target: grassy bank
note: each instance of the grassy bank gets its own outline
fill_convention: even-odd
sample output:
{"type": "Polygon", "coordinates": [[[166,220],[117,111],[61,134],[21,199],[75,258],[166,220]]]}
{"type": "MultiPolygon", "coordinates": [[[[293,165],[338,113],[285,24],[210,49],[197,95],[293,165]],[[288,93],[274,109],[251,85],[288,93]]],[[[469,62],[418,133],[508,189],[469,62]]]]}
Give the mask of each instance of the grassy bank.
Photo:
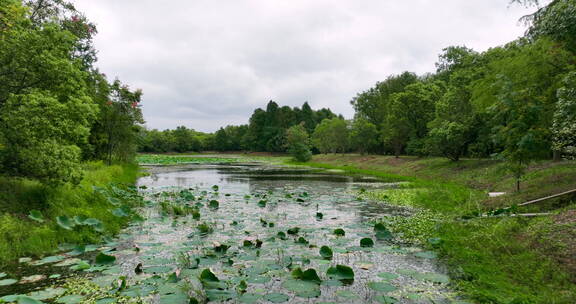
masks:
{"type": "Polygon", "coordinates": [[[576,187],[576,162],[540,162],[532,165],[522,182],[522,192],[513,192],[515,180],[506,170],[504,163],[488,160],[465,160],[455,163],[439,158],[399,158],[380,156],[340,155],[319,155],[306,165],[317,167],[343,170],[349,173],[368,174],[390,180],[403,180],[409,182],[398,189],[366,193],[362,195],[392,203],[417,207],[420,211],[412,219],[386,218],[394,232],[406,239],[436,250],[449,268],[454,287],[478,303],[576,303],[576,209],[572,202],[573,198],[563,198],[525,209],[519,209],[518,212],[551,212],[550,216],[532,218],[518,217],[498,217],[463,220],[462,216],[477,212],[483,212],[564,191],[576,187]],[[488,191],[508,192],[504,196],[493,198],[488,197],[488,191]]]}
{"type": "Polygon", "coordinates": [[[118,232],[126,224],[127,218],[115,216],[111,212],[110,196],[106,196],[95,192],[93,186],[105,188],[112,184],[134,184],[138,174],[138,167],[134,165],[120,165],[106,166],[101,163],[86,163],[85,168],[85,176],[79,186],[64,185],[56,187],[46,186],[34,181],[9,179],[0,177],[0,268],[20,257],[27,256],[40,256],[53,251],[61,244],[68,243],[79,244],[100,242],[103,235],[111,235],[118,232]],[[102,223],[103,231],[97,231],[89,227],[79,226],[70,230],[62,228],[55,220],[58,216],[72,217],[77,216],[96,219],[102,223]],[[42,213],[43,223],[32,220],[28,216],[33,209],[42,213]]]}

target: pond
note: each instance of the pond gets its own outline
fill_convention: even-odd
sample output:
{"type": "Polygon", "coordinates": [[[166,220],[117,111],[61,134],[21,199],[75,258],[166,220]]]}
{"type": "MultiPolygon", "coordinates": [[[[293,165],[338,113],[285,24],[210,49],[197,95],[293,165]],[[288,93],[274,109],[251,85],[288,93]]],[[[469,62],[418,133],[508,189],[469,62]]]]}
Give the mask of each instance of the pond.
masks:
{"type": "MultiPolygon", "coordinates": [[[[201,302],[206,299],[213,303],[459,303],[448,288],[449,278],[444,274],[433,253],[400,243],[378,220],[387,215],[410,216],[410,210],[377,202],[358,199],[357,193],[365,189],[397,187],[397,183],[381,181],[370,177],[350,177],[333,172],[295,167],[284,167],[256,163],[198,164],[171,166],[148,166],[149,175],[140,179],[138,183],[147,205],[137,211],[143,219],[132,224],[116,239],[102,247],[94,246],[90,252],[84,253],[77,260],[97,261],[82,267],[75,267],[76,271],[89,271],[93,282],[101,286],[120,285],[115,294],[131,298],[141,297],[152,303],[190,303],[189,295],[201,302]]],[[[97,299],[92,303],[114,303],[114,296],[97,299]]],[[[0,295],[29,292],[23,288],[13,289],[0,295]]],[[[75,300],[61,303],[77,303],[84,299],[78,294],[75,300]]],[[[44,289],[47,283],[33,286],[44,289]]],[[[46,265],[45,273],[54,267],[46,265]]],[[[48,303],[50,298],[40,298],[48,303]]]]}

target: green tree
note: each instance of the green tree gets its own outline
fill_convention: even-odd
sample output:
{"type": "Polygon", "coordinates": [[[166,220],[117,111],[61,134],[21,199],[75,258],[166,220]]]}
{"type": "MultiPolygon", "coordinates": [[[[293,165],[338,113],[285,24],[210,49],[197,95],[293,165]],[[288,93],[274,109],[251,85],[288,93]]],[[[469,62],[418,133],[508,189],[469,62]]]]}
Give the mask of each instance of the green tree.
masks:
{"type": "Polygon", "coordinates": [[[520,191],[520,183],[526,169],[530,163],[536,159],[545,158],[549,155],[550,143],[550,130],[541,127],[542,121],[545,117],[542,113],[544,105],[527,90],[516,91],[509,81],[503,79],[499,85],[503,87],[502,94],[499,102],[490,107],[489,112],[493,117],[494,124],[493,133],[493,137],[496,142],[504,148],[499,157],[507,161],[509,165],[509,169],[514,175],[517,181],[517,191],[520,191]]]}
{"type": "Polygon", "coordinates": [[[115,80],[107,89],[104,93],[107,97],[107,101],[99,103],[100,109],[100,113],[97,121],[92,130],[92,138],[98,137],[100,140],[94,142],[96,157],[106,160],[109,165],[115,160],[120,161],[130,161],[133,159],[137,149],[137,141],[139,128],[136,125],[144,123],[140,105],[142,94],[141,90],[132,91],[127,85],[123,85],[119,80],[115,80]]]}
{"type": "Polygon", "coordinates": [[[286,142],[288,150],[291,155],[295,161],[302,162],[306,162],[310,160],[312,156],[310,149],[310,141],[308,133],[302,123],[291,127],[287,130],[286,135],[286,142]]]}
{"type": "Polygon", "coordinates": [[[173,149],[175,152],[184,153],[182,152],[200,151],[201,147],[201,143],[197,137],[194,130],[186,128],[185,126],[180,126],[171,132],[174,139],[174,145],[172,149],[168,149],[169,151],[173,149]]]}
{"type": "Polygon", "coordinates": [[[576,72],[572,72],[564,78],[564,86],[558,90],[558,101],[554,115],[553,126],[554,141],[553,146],[555,150],[572,157],[576,157],[576,72]]]}
{"type": "Polygon", "coordinates": [[[430,130],[426,144],[426,149],[433,155],[442,155],[453,161],[457,161],[467,153],[469,145],[477,140],[477,119],[471,101],[471,92],[470,87],[471,83],[480,77],[479,68],[479,55],[472,50],[464,47],[450,47],[445,49],[437,64],[439,77],[447,81],[447,90],[435,104],[435,119],[428,124],[430,130]]]}
{"type": "Polygon", "coordinates": [[[29,90],[25,93],[11,96],[3,106],[0,116],[0,121],[3,132],[4,148],[0,153],[3,171],[13,176],[32,178],[49,183],[69,182],[77,183],[82,179],[81,160],[81,149],[77,146],[88,139],[90,122],[95,118],[96,109],[86,95],[71,96],[64,101],[59,100],[57,96],[46,91],[36,90],[29,90]]]}
{"type": "Polygon", "coordinates": [[[312,136],[313,145],[322,153],[342,153],[346,152],[349,146],[348,139],[349,141],[349,134],[348,125],[346,121],[340,118],[324,119],[319,125],[317,125],[312,136]]]}
{"type": "Polygon", "coordinates": [[[78,182],[81,177],[80,163],[81,159],[81,146],[86,146],[91,124],[96,117],[98,109],[89,94],[87,83],[89,73],[85,71],[80,58],[76,56],[79,44],[83,38],[63,25],[64,19],[51,18],[48,22],[35,23],[18,1],[3,1],[0,35],[0,129],[3,149],[0,153],[0,160],[4,172],[14,176],[32,178],[51,183],[66,182],[78,182]]]}
{"type": "Polygon", "coordinates": [[[377,127],[373,124],[365,119],[358,118],[353,121],[351,132],[350,130],[350,144],[354,149],[362,154],[369,152],[374,152],[378,147],[380,139],[380,135],[377,127]]]}
{"type": "Polygon", "coordinates": [[[434,117],[435,109],[435,104],[441,97],[444,91],[442,83],[430,82],[419,82],[407,86],[404,92],[394,94],[392,97],[392,104],[385,124],[383,128],[383,138],[386,143],[394,148],[395,155],[399,156],[405,148],[410,154],[415,154],[422,155],[426,153],[426,149],[424,141],[428,134],[428,125],[434,117]]]}
{"type": "MultiPolygon", "coordinates": [[[[566,47],[572,51],[576,51],[576,0],[554,0],[546,5],[538,8],[536,12],[522,18],[530,27],[526,35],[534,40],[544,37],[549,37],[558,42],[565,44],[566,47]]],[[[540,5],[539,0],[514,0],[511,2],[517,2],[526,5],[540,5]]]]}
{"type": "Polygon", "coordinates": [[[230,143],[230,139],[227,133],[224,128],[220,128],[215,134],[214,139],[214,149],[217,151],[222,151],[220,152],[228,151],[229,149],[230,143]]]}
{"type": "Polygon", "coordinates": [[[418,78],[416,74],[409,72],[405,72],[399,75],[390,76],[386,80],[379,82],[372,88],[357,95],[351,102],[356,112],[356,117],[365,119],[369,122],[377,126],[382,125],[387,117],[392,100],[392,94],[403,92],[405,87],[418,81],[418,78]]]}

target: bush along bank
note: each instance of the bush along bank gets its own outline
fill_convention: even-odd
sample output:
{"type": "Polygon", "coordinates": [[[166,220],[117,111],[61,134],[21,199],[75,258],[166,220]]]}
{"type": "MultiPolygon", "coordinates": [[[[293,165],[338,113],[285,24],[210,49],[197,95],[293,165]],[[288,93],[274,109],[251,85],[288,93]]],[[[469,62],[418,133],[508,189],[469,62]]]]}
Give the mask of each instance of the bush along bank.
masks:
{"type": "Polygon", "coordinates": [[[65,244],[98,244],[118,233],[129,221],[139,218],[131,209],[142,204],[142,199],[133,185],[138,177],[138,165],[127,164],[107,166],[100,162],[84,164],[84,178],[78,186],[69,185],[51,186],[28,180],[19,180],[11,178],[0,178],[0,268],[4,269],[15,263],[18,258],[26,257],[37,258],[56,251],[65,244]]]}
{"type": "MultiPolygon", "coordinates": [[[[449,179],[430,179],[416,175],[404,178],[396,173],[408,168],[394,168],[397,170],[381,170],[372,164],[369,169],[353,159],[330,162],[316,158],[317,163],[305,164],[314,167],[339,170],[351,174],[367,174],[395,181],[404,181],[397,189],[358,193],[361,197],[414,208],[415,215],[411,217],[387,217],[383,219],[391,231],[404,240],[436,251],[440,260],[449,267],[452,286],[470,300],[477,303],[504,303],[508,304],[539,303],[576,303],[575,267],[573,242],[576,231],[576,224],[567,215],[576,213],[576,207],[568,202],[558,209],[548,210],[551,216],[530,218],[524,217],[512,217],[507,214],[488,217],[470,217],[471,214],[484,214],[494,209],[485,204],[487,193],[471,187],[462,182],[470,172],[452,172],[449,179]]],[[[551,178],[556,169],[544,169],[530,175],[541,179],[551,178]]],[[[535,181],[528,180],[523,181],[528,185],[535,181]]],[[[500,177],[494,173],[494,182],[500,177]]],[[[485,172],[493,169],[484,167],[485,172]]],[[[494,167],[500,166],[495,162],[494,167]]]]}

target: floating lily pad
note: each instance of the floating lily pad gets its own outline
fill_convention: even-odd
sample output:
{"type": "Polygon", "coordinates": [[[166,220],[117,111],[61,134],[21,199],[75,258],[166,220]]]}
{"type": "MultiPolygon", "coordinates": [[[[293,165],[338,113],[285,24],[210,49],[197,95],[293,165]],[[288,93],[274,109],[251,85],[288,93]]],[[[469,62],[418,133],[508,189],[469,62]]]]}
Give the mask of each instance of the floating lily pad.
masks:
{"type": "Polygon", "coordinates": [[[286,302],[290,299],[289,296],[286,295],[281,293],[271,293],[266,295],[265,294],[264,299],[267,301],[274,303],[282,303],[286,302]]]}
{"type": "Polygon", "coordinates": [[[340,281],[338,280],[325,280],[323,281],[322,281],[321,285],[326,286],[337,287],[345,285],[340,281]]]}
{"type": "Polygon", "coordinates": [[[116,261],[116,257],[109,255],[106,254],[102,252],[101,252],[96,256],[95,261],[95,263],[99,265],[108,265],[112,264],[116,261]]]}
{"type": "Polygon", "coordinates": [[[127,217],[130,215],[122,208],[118,208],[111,210],[111,212],[114,216],[119,217],[127,217]]]}
{"type": "Polygon", "coordinates": [[[210,207],[208,208],[214,209],[218,209],[220,204],[219,203],[219,202],[215,200],[211,200],[208,205],[210,207]]]}
{"type": "Polygon", "coordinates": [[[360,246],[363,248],[370,248],[374,246],[374,241],[370,238],[364,238],[360,240],[360,246]]]}
{"type": "Polygon", "coordinates": [[[370,288],[376,291],[383,292],[385,293],[393,291],[397,289],[396,287],[388,283],[384,282],[370,282],[366,285],[370,288]]]}
{"type": "Polygon", "coordinates": [[[81,302],[85,297],[80,295],[68,295],[57,300],[56,303],[69,304],[77,304],[81,302]]]}
{"type": "Polygon", "coordinates": [[[58,216],[56,219],[57,224],[62,228],[68,230],[73,230],[73,229],[75,226],[75,224],[69,217],[65,216],[58,216]]]}
{"type": "Polygon", "coordinates": [[[149,274],[162,274],[170,272],[175,268],[171,266],[150,266],[152,267],[147,267],[143,269],[143,272],[149,274]]]}
{"type": "Polygon", "coordinates": [[[346,299],[350,300],[359,299],[359,296],[355,293],[351,291],[347,290],[339,290],[336,292],[336,296],[346,299]]]}
{"type": "Polygon", "coordinates": [[[374,225],[374,230],[376,234],[376,238],[380,240],[388,240],[393,238],[393,236],[392,234],[383,223],[378,223],[374,225]]]}
{"type": "Polygon", "coordinates": [[[164,295],[160,296],[159,303],[162,304],[187,304],[191,303],[191,299],[185,294],[180,292],[174,294],[164,295]]]}
{"type": "Polygon", "coordinates": [[[334,235],[339,236],[345,236],[345,231],[343,229],[339,228],[337,230],[336,228],[333,232],[334,235]]]}
{"type": "Polygon", "coordinates": [[[70,269],[75,271],[86,270],[91,268],[91,265],[87,262],[82,260],[77,263],[77,264],[70,267],[70,269]]]}
{"type": "Polygon", "coordinates": [[[48,277],[45,275],[33,275],[31,276],[24,277],[20,280],[19,284],[26,284],[38,282],[46,279],[48,277]]]}
{"type": "Polygon", "coordinates": [[[76,225],[86,225],[85,221],[88,219],[86,216],[81,215],[77,215],[76,217],[75,215],[73,219],[76,225]]]}
{"type": "Polygon", "coordinates": [[[60,296],[64,294],[67,290],[68,289],[62,288],[49,288],[44,290],[31,293],[30,296],[35,299],[43,301],[43,300],[47,300],[55,298],[60,296]]]}
{"type": "Polygon", "coordinates": [[[303,272],[301,268],[296,268],[296,269],[292,271],[292,277],[296,279],[312,282],[319,284],[320,284],[322,280],[319,277],[315,269],[309,269],[303,272]]]}
{"type": "Polygon", "coordinates": [[[296,293],[300,293],[313,292],[317,290],[319,291],[319,285],[315,282],[299,280],[292,279],[288,279],[282,283],[282,287],[283,287],[288,290],[296,293]]]}
{"type": "Polygon", "coordinates": [[[295,235],[299,233],[300,229],[299,227],[293,227],[295,228],[291,228],[287,230],[287,234],[290,235],[295,235]]]}
{"type": "Polygon", "coordinates": [[[393,280],[399,277],[397,274],[386,272],[382,272],[378,274],[379,277],[383,279],[389,280],[393,280]]]}
{"type": "Polygon", "coordinates": [[[17,299],[17,303],[20,304],[42,304],[44,303],[36,299],[26,296],[18,296],[17,299]]]}
{"type": "Polygon", "coordinates": [[[253,293],[246,293],[244,294],[238,298],[238,300],[240,303],[253,304],[258,302],[262,297],[261,295],[253,293]]]}
{"type": "Polygon", "coordinates": [[[224,302],[233,299],[237,297],[237,294],[234,292],[225,290],[215,289],[209,289],[207,290],[206,291],[206,296],[208,297],[209,301],[222,301],[224,302]]]}
{"type": "Polygon", "coordinates": [[[414,254],[415,256],[428,259],[435,259],[437,258],[437,254],[434,252],[429,251],[425,251],[423,252],[419,252],[414,254]]]}
{"type": "Polygon", "coordinates": [[[41,212],[37,210],[32,210],[28,216],[31,219],[37,222],[42,223],[44,222],[44,218],[41,212]]]}
{"type": "Polygon", "coordinates": [[[267,276],[257,275],[259,276],[252,276],[246,279],[247,282],[253,284],[265,284],[271,281],[271,278],[267,276]]]}
{"type": "Polygon", "coordinates": [[[7,286],[12,285],[18,282],[17,280],[11,279],[3,279],[5,280],[0,280],[0,286],[7,286]]]}
{"type": "Polygon", "coordinates": [[[354,278],[354,272],[352,268],[344,265],[338,265],[334,267],[330,267],[327,271],[327,275],[331,278],[341,280],[353,280],[354,278]]]}
{"type": "Polygon", "coordinates": [[[322,246],[319,252],[321,256],[325,259],[332,259],[333,257],[333,252],[331,248],[327,246],[322,246]]]}
{"type": "Polygon", "coordinates": [[[81,260],[77,258],[71,258],[62,261],[56,264],[53,265],[56,267],[64,267],[73,265],[78,264],[81,260]]]}
{"type": "Polygon", "coordinates": [[[381,304],[395,304],[400,302],[395,298],[388,296],[383,295],[379,295],[375,297],[375,299],[376,301],[381,304]]]}

